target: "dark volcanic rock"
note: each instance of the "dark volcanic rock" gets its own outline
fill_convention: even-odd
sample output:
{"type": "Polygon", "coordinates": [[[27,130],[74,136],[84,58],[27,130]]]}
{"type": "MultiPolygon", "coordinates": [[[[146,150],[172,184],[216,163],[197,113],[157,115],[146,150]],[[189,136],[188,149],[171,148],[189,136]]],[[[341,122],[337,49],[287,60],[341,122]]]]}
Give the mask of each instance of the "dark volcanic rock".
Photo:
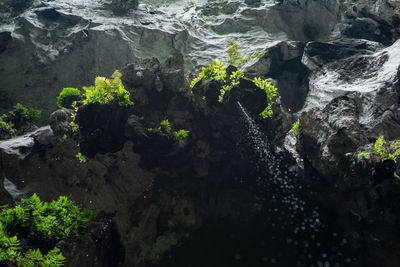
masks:
{"type": "Polygon", "coordinates": [[[103,104],[95,103],[82,106],[78,111],[75,118],[75,122],[79,125],[80,141],[80,149],[83,154],[91,157],[98,153],[115,152],[120,150],[125,142],[125,124],[129,115],[128,109],[115,104],[103,104]]]}
{"type": "Polygon", "coordinates": [[[127,12],[132,9],[136,9],[138,6],[139,1],[137,0],[112,0],[112,3],[111,3],[113,11],[118,14],[123,14],[127,12]]]}
{"type": "Polygon", "coordinates": [[[281,42],[265,51],[264,56],[255,63],[247,68],[246,71],[253,76],[262,76],[272,78],[276,81],[276,86],[281,97],[282,105],[294,111],[298,111],[303,105],[308,92],[308,86],[306,80],[308,73],[308,69],[301,63],[304,47],[304,43],[298,42],[281,42]]]}

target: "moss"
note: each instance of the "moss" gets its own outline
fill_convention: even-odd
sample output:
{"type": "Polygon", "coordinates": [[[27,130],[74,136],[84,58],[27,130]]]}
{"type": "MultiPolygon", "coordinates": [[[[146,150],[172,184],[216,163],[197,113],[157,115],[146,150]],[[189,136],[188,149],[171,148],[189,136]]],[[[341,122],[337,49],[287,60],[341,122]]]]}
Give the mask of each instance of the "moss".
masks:
{"type": "Polygon", "coordinates": [[[70,87],[66,88],[62,88],[64,89],[62,90],[57,98],[57,106],[60,108],[71,108],[74,102],[82,99],[82,93],[79,89],[75,88],[71,88],[70,87]]]}

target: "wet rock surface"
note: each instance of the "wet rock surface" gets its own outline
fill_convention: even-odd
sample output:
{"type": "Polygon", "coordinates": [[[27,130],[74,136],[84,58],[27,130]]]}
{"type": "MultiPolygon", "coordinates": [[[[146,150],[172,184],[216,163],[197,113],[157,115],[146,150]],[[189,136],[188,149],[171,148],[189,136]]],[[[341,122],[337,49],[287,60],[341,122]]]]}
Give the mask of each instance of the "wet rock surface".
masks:
{"type": "Polygon", "coordinates": [[[122,80],[136,105],[130,108],[108,105],[93,104],[81,106],[76,118],[80,130],[74,134],[70,127],[72,110],[56,110],[50,117],[50,126],[27,135],[0,142],[1,178],[5,186],[0,191],[1,205],[35,192],[44,200],[51,200],[61,195],[68,195],[82,206],[95,211],[93,227],[81,236],[61,244],[70,266],[219,266],[327,266],[395,266],[399,261],[399,164],[392,161],[361,162],[356,155],[363,147],[370,146],[381,136],[393,141],[400,136],[399,81],[399,1],[313,1],[309,0],[200,2],[172,1],[168,4],[152,1],[81,2],[77,1],[25,1],[23,5],[4,0],[5,5],[0,7],[0,62],[9,62],[0,66],[0,109],[8,109],[11,102],[33,103],[44,110],[44,117],[55,109],[56,97],[61,88],[91,84],[95,75],[109,76],[118,67],[123,74],[122,80]],[[226,42],[238,33],[243,33],[238,40],[246,52],[262,49],[265,55],[244,65],[246,76],[271,78],[279,89],[272,118],[263,121],[258,115],[265,107],[266,95],[248,80],[242,79],[240,85],[227,92],[222,103],[217,101],[222,84],[217,81],[202,81],[190,90],[191,72],[224,53],[226,42]],[[181,129],[190,130],[189,136],[180,142],[170,133],[160,130],[160,121],[169,120],[173,131],[181,129]],[[288,132],[298,117],[300,124],[299,133],[288,132]],[[76,156],[79,151],[87,156],[87,163],[80,163],[76,156]]]}

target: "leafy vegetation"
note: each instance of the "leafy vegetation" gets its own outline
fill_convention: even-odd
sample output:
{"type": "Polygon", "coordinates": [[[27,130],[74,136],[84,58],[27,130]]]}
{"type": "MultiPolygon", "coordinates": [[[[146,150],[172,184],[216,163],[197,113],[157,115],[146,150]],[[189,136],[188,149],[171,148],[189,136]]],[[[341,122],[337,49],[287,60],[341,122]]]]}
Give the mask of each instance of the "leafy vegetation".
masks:
{"type": "Polygon", "coordinates": [[[163,133],[171,134],[171,126],[167,118],[166,120],[164,120],[160,122],[160,126],[158,127],[158,131],[161,133],[165,132],[163,133]]]}
{"type": "Polygon", "coordinates": [[[14,109],[8,112],[10,114],[6,117],[9,117],[11,122],[15,124],[19,124],[26,123],[31,124],[35,121],[40,119],[41,117],[41,110],[40,110],[29,108],[24,107],[22,104],[18,103],[14,106],[14,109]]]}
{"type": "Polygon", "coordinates": [[[297,134],[299,133],[299,130],[300,122],[298,119],[292,126],[291,130],[297,134]]]}
{"type": "Polygon", "coordinates": [[[361,160],[370,160],[379,161],[392,160],[396,163],[400,155],[400,139],[390,142],[390,143],[385,140],[383,136],[381,136],[381,137],[377,139],[374,145],[373,151],[362,151],[357,154],[358,158],[361,160]]]}
{"type": "Polygon", "coordinates": [[[29,244],[21,244],[20,239],[25,241],[30,237],[41,238],[46,241],[59,240],[64,239],[84,228],[88,227],[93,216],[92,212],[86,209],[82,211],[70,200],[64,196],[60,196],[58,200],[50,203],[42,202],[38,196],[34,193],[30,198],[21,200],[21,204],[13,208],[8,208],[6,205],[1,208],[0,215],[0,264],[15,264],[19,266],[61,266],[65,263],[65,258],[57,247],[44,254],[38,249],[29,248],[29,244]]]}
{"type": "Polygon", "coordinates": [[[267,106],[260,114],[264,119],[273,115],[272,106],[273,102],[274,103],[273,99],[276,95],[277,88],[274,87],[269,81],[261,79],[262,78],[257,77],[253,79],[253,83],[258,87],[264,91],[265,91],[267,98],[267,106]]]}
{"type": "Polygon", "coordinates": [[[228,43],[227,47],[228,47],[227,53],[229,57],[228,61],[228,65],[232,65],[237,67],[239,69],[245,64],[252,59],[259,58],[263,56],[264,54],[260,52],[257,52],[253,54],[244,57],[239,53],[240,47],[237,43],[232,40],[231,39],[228,43]]]}
{"type": "MultiPolygon", "coordinates": [[[[202,67],[202,71],[198,74],[200,75],[194,79],[191,84],[192,89],[200,80],[217,80],[223,83],[218,100],[220,102],[222,102],[226,92],[230,90],[235,86],[240,85],[240,79],[245,77],[244,72],[240,68],[252,59],[262,57],[263,53],[258,52],[247,56],[242,56],[239,51],[240,47],[237,43],[232,40],[228,42],[227,48],[228,60],[228,65],[234,65],[238,70],[231,73],[227,79],[227,66],[217,59],[211,63],[208,67],[202,67]]],[[[271,117],[273,113],[271,108],[275,98],[277,89],[268,81],[258,77],[253,79],[253,83],[259,88],[265,91],[267,96],[267,106],[264,111],[258,114],[264,118],[271,117]]]]}
{"type": "Polygon", "coordinates": [[[93,103],[108,104],[116,103],[121,106],[127,106],[135,104],[130,100],[130,94],[124,87],[120,78],[123,75],[116,70],[111,77],[111,80],[104,77],[95,77],[95,86],[83,87],[85,92],[84,94],[85,98],[83,102],[85,105],[93,103]]]}
{"type": "MultiPolygon", "coordinates": [[[[185,130],[183,129],[175,131],[173,131],[171,125],[168,120],[169,119],[166,119],[160,122],[160,126],[156,129],[161,133],[164,133],[173,136],[178,143],[180,143],[186,138],[187,138],[190,132],[189,130],[185,130]]],[[[151,128],[146,129],[150,132],[154,129],[151,128]]]]}
{"type": "Polygon", "coordinates": [[[213,80],[211,79],[225,81],[226,77],[226,70],[227,66],[224,65],[220,60],[216,59],[216,60],[212,62],[209,66],[205,67],[202,67],[202,71],[198,74],[200,75],[194,79],[191,83],[191,87],[193,88],[196,84],[198,82],[203,79],[206,80],[213,80]]]}
{"type": "Polygon", "coordinates": [[[86,163],[87,160],[85,156],[80,152],[75,156],[77,157],[81,164],[82,163],[86,163]]]}
{"type": "Polygon", "coordinates": [[[12,123],[8,122],[6,122],[0,119],[0,130],[2,130],[10,133],[11,135],[15,133],[16,131],[13,127],[14,125],[12,123]]]}
{"type": "Polygon", "coordinates": [[[182,130],[184,129],[176,131],[173,132],[175,139],[178,143],[181,143],[187,136],[188,138],[188,135],[190,131],[186,130],[182,130]]]}
{"type": "Polygon", "coordinates": [[[67,108],[71,108],[73,102],[81,99],[82,97],[82,93],[79,89],[75,88],[71,88],[70,87],[66,88],[62,88],[64,89],[62,90],[57,98],[57,105],[59,108],[63,108],[63,107],[67,108]]]}
{"type": "Polygon", "coordinates": [[[41,118],[41,111],[35,109],[24,107],[22,104],[18,103],[14,106],[13,110],[9,111],[1,116],[0,121],[0,130],[7,132],[11,135],[17,134],[17,130],[27,126],[30,127],[33,123],[41,118]]]}

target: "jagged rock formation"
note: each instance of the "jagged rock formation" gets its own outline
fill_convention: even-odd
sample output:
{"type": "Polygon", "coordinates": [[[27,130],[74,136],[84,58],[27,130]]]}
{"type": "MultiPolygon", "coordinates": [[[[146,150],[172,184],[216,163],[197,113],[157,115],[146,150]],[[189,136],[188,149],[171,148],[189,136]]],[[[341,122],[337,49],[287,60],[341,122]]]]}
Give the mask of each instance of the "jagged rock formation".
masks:
{"type": "MultiPolygon", "coordinates": [[[[115,1],[114,6],[93,1],[85,7],[92,15],[79,11],[80,6],[72,4],[69,10],[63,1],[5,2],[1,17],[5,23],[0,28],[0,62],[9,62],[0,66],[0,109],[7,109],[17,100],[44,109],[44,117],[54,111],[56,96],[62,87],[88,85],[97,74],[106,76],[117,68],[122,68],[123,80],[135,103],[133,108],[93,104],[81,107],[75,118],[81,130],[74,134],[70,128],[72,110],[56,110],[50,117],[50,127],[42,128],[28,136],[0,142],[1,178],[10,189],[10,182],[20,191],[11,196],[3,187],[0,191],[2,203],[12,203],[14,198],[35,192],[45,200],[51,200],[61,194],[69,195],[80,204],[95,211],[96,217],[91,232],[63,246],[72,266],[141,266],[174,265],[166,257],[192,238],[212,233],[227,222],[252,228],[262,209],[262,203],[252,189],[258,185],[240,179],[259,175],[253,163],[257,153],[244,145],[245,135],[237,103],[241,103],[258,124],[284,160],[285,168],[296,170],[305,184],[318,193],[314,200],[331,212],[334,222],[348,242],[347,251],[356,258],[351,266],[395,266],[399,262],[398,227],[400,220],[398,210],[400,191],[398,177],[400,165],[390,161],[369,165],[361,164],[354,155],[362,146],[372,143],[380,136],[392,141],[400,136],[399,82],[400,48],[399,1],[336,1],[282,0],[273,5],[265,1],[245,1],[246,5],[236,1],[183,6],[171,3],[177,14],[173,14],[161,4],[138,6],[137,1],[115,1]],[[191,71],[207,63],[222,52],[231,33],[246,32],[255,29],[243,43],[252,45],[248,52],[262,47],[266,55],[244,66],[249,77],[261,76],[272,78],[279,90],[280,97],[273,106],[274,116],[266,121],[257,117],[265,106],[265,93],[256,89],[250,81],[243,79],[239,86],[226,93],[223,104],[217,102],[221,84],[215,81],[201,81],[192,90],[187,86],[192,77],[191,71]],[[156,130],[160,122],[167,118],[175,129],[190,129],[190,136],[179,144],[170,134],[156,130]],[[288,153],[282,152],[286,136],[296,118],[300,120],[300,133],[288,135],[291,142],[288,153]],[[87,164],[80,164],[76,156],[79,151],[88,156],[87,164]],[[177,23],[178,12],[190,14],[177,23]],[[204,24],[204,33],[195,28],[204,24]],[[207,225],[217,226],[210,230],[207,225]]],[[[235,263],[242,258],[235,255],[235,263]]]]}

